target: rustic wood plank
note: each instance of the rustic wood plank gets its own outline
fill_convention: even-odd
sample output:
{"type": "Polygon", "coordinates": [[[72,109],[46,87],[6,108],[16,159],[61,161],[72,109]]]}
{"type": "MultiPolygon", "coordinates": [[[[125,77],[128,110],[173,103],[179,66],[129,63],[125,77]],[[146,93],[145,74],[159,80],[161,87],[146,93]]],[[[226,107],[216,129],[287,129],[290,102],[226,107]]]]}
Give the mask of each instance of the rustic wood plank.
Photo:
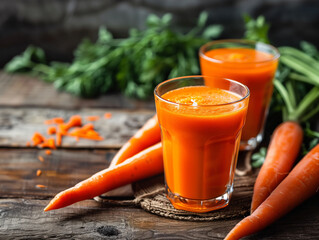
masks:
{"type": "Polygon", "coordinates": [[[0,196],[12,198],[24,198],[43,199],[50,198],[59,192],[76,184],[108,166],[115,152],[111,150],[54,150],[51,155],[46,155],[44,150],[30,149],[0,149],[0,196]],[[43,172],[40,176],[36,175],[38,168],[43,172]],[[44,157],[44,163],[38,159],[38,155],[44,157]],[[37,184],[45,185],[45,188],[36,188],[37,184]]]}
{"type": "Polygon", "coordinates": [[[91,99],[86,99],[75,96],[65,92],[60,92],[55,89],[53,85],[36,78],[26,75],[18,74],[10,75],[0,70],[0,107],[6,106],[15,107],[48,107],[53,108],[76,109],[85,107],[106,108],[115,108],[138,109],[149,109],[151,110],[155,108],[153,99],[146,101],[128,98],[123,95],[124,94],[114,93],[107,94],[91,99]]]}
{"type": "MultiPolygon", "coordinates": [[[[0,239],[7,239],[113,239],[223,239],[230,230],[240,219],[223,220],[202,222],[191,222],[174,220],[153,215],[142,210],[136,207],[118,206],[113,204],[107,205],[102,205],[94,201],[89,200],[78,203],[66,208],[46,213],[42,210],[47,205],[48,200],[20,199],[0,199],[0,239]]],[[[319,220],[319,215],[318,196],[315,196],[269,227],[257,234],[244,238],[248,240],[267,239],[275,240],[294,239],[316,239],[319,234],[318,224],[319,220]]]]}
{"type": "MultiPolygon", "coordinates": [[[[51,155],[46,155],[45,150],[37,149],[6,149],[0,149],[0,185],[1,183],[0,194],[1,197],[18,197],[40,199],[53,197],[57,193],[76,184],[108,166],[117,150],[106,150],[64,149],[52,150],[51,155]],[[46,186],[46,188],[37,188],[36,184],[41,184],[46,186]],[[43,173],[37,177],[36,173],[40,169],[43,173]],[[44,160],[42,163],[39,159],[40,155],[44,160]]],[[[236,176],[234,186],[236,191],[243,193],[249,198],[252,194],[252,190],[256,174],[254,171],[251,175],[243,176],[236,176]]]]}
{"type": "Polygon", "coordinates": [[[83,139],[79,141],[72,137],[63,137],[62,147],[73,148],[118,148],[124,144],[155,112],[156,111],[150,110],[129,111],[127,110],[101,109],[93,109],[87,108],[79,110],[53,109],[27,108],[14,108],[0,108],[0,146],[5,147],[25,147],[27,142],[30,140],[34,132],[39,132],[49,137],[46,133],[48,125],[44,125],[44,121],[56,117],[62,117],[67,120],[73,115],[80,115],[83,119],[84,124],[88,122],[85,118],[93,115],[100,116],[99,120],[93,122],[97,131],[104,137],[104,141],[95,141],[83,139]],[[113,116],[109,119],[105,119],[103,116],[105,112],[110,112],[113,116]]]}

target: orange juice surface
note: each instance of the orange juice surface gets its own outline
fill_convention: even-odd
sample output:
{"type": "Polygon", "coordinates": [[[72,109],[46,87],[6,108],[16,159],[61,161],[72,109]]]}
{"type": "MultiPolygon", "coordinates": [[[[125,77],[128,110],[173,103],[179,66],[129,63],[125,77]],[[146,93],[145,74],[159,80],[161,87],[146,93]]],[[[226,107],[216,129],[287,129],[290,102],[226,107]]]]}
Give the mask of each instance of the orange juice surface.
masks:
{"type": "Polygon", "coordinates": [[[221,48],[207,51],[204,56],[200,56],[201,70],[203,75],[210,76],[221,76],[238,81],[246,85],[250,90],[250,100],[246,123],[243,130],[242,136],[242,140],[246,141],[256,136],[261,133],[265,118],[267,112],[273,89],[272,81],[278,64],[278,59],[274,59],[274,55],[253,49],[239,48],[221,48]]]}
{"type": "Polygon", "coordinates": [[[156,102],[158,119],[161,126],[164,160],[165,176],[166,184],[170,191],[182,197],[190,199],[211,199],[223,195],[226,191],[231,186],[233,178],[233,171],[236,165],[237,155],[240,140],[241,130],[245,120],[248,98],[243,103],[240,96],[225,90],[204,86],[191,86],[169,91],[160,97],[171,102],[159,101],[156,102]],[[179,103],[173,104],[169,102],[179,103]]]}

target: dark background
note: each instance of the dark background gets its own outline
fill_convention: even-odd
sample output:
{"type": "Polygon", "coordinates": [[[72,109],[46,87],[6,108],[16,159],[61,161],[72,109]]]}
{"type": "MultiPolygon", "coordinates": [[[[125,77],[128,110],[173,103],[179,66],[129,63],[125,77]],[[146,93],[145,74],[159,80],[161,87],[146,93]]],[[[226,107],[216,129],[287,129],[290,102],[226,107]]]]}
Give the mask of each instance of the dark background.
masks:
{"type": "Polygon", "coordinates": [[[49,60],[71,61],[72,57],[72,52],[81,40],[86,37],[95,40],[99,26],[104,25],[117,37],[126,37],[129,28],[135,27],[141,29],[145,27],[145,20],[151,12],[160,16],[168,12],[173,14],[174,25],[178,28],[188,29],[195,26],[199,13],[205,10],[209,12],[209,24],[221,24],[225,27],[221,38],[242,38],[244,30],[243,14],[247,13],[253,17],[264,15],[267,21],[271,24],[270,37],[272,44],[276,46],[288,45],[297,47],[302,39],[311,42],[317,46],[319,45],[319,1],[301,0],[0,0],[0,68],[14,56],[22,52],[30,44],[44,48],[49,60]]]}

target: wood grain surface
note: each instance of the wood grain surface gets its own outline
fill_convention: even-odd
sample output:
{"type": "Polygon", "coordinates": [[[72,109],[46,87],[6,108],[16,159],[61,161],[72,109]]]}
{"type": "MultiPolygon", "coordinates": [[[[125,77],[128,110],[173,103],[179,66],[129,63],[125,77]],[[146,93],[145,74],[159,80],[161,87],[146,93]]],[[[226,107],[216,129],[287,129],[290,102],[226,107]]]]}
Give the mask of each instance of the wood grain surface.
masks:
{"type": "MultiPolygon", "coordinates": [[[[110,94],[94,99],[81,99],[65,93],[57,92],[51,85],[29,76],[21,75],[10,75],[0,72],[0,239],[135,239],[223,239],[233,226],[241,220],[242,216],[225,220],[197,222],[174,220],[149,213],[132,201],[132,197],[110,198],[105,203],[100,203],[92,199],[80,202],[62,209],[45,213],[43,209],[55,194],[90,176],[96,172],[108,166],[114,154],[154,112],[154,104],[152,100],[144,102],[129,99],[118,94],[110,94]],[[26,142],[30,139],[35,130],[45,134],[47,126],[43,124],[44,120],[54,117],[63,117],[67,119],[73,114],[77,114],[83,117],[94,115],[102,116],[106,112],[112,113],[112,119],[99,119],[94,124],[105,140],[99,142],[84,140],[77,142],[71,138],[64,138],[61,148],[53,151],[51,155],[46,155],[44,150],[26,146],[26,142]],[[38,159],[39,155],[45,158],[43,162],[38,159]],[[41,175],[37,176],[37,170],[42,170],[41,175]],[[36,185],[45,185],[41,189],[36,185]]],[[[245,238],[250,240],[265,239],[269,240],[294,239],[318,239],[319,233],[319,201],[318,194],[299,206],[286,216],[259,233],[245,238]]],[[[251,198],[256,171],[244,177],[235,177],[235,191],[239,191],[245,199],[251,198]]]]}
{"type": "Polygon", "coordinates": [[[62,147],[67,148],[118,148],[126,142],[155,112],[151,110],[142,110],[134,111],[122,110],[86,108],[78,110],[29,108],[17,108],[2,107],[0,110],[0,146],[9,147],[25,147],[27,142],[31,140],[32,135],[36,132],[38,132],[50,138],[46,133],[49,125],[44,124],[44,121],[55,117],[62,117],[66,121],[73,115],[79,115],[83,118],[83,123],[90,123],[86,119],[87,116],[100,116],[99,120],[92,122],[96,129],[104,139],[103,141],[95,141],[83,139],[79,141],[72,137],[63,136],[62,147]],[[112,113],[112,118],[106,119],[104,117],[104,113],[112,113]]]}

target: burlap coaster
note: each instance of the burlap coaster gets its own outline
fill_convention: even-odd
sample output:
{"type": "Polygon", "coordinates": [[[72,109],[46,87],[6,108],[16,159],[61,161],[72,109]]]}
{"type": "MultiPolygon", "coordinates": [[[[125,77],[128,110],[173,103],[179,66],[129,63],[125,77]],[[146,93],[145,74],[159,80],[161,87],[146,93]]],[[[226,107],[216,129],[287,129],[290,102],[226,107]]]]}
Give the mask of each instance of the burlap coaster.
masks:
{"type": "MultiPolygon", "coordinates": [[[[236,186],[232,197],[229,205],[225,208],[206,213],[194,213],[186,211],[180,210],[175,209],[170,202],[166,197],[164,185],[164,179],[163,174],[155,177],[144,180],[133,184],[133,190],[135,199],[131,200],[127,200],[115,203],[122,205],[133,204],[140,206],[143,209],[151,213],[161,216],[169,218],[181,220],[196,221],[208,221],[226,219],[238,217],[242,217],[248,215],[250,207],[250,200],[249,194],[236,191],[236,186]]],[[[102,202],[114,203],[114,200],[110,200],[99,196],[96,200],[102,202]]]]}

